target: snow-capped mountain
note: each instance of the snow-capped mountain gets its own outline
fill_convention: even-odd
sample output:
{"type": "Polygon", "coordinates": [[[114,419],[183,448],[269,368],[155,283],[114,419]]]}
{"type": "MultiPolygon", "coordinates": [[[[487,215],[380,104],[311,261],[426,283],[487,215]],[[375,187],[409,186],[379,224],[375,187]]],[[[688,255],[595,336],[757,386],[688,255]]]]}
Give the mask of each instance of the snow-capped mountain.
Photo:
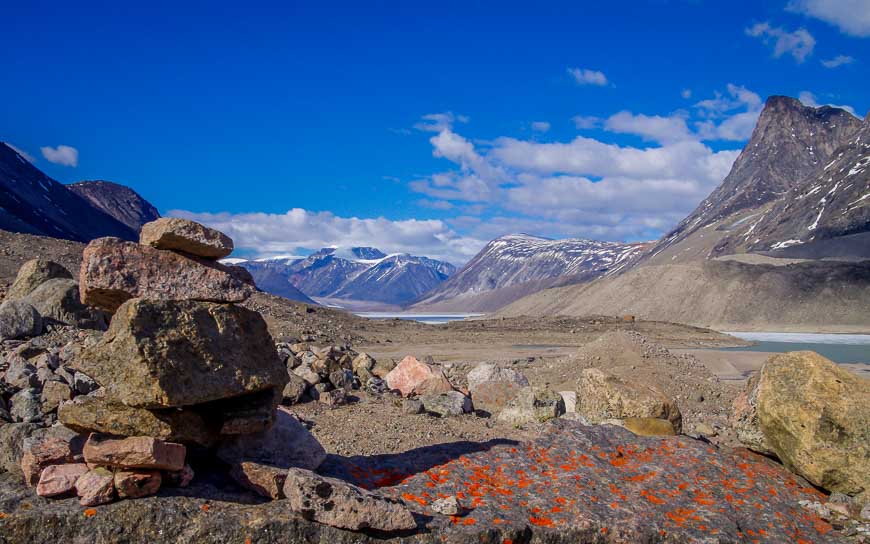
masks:
{"type": "Polygon", "coordinates": [[[554,240],[525,234],[511,234],[492,240],[473,259],[441,286],[426,295],[415,304],[415,308],[448,311],[492,311],[532,292],[555,285],[588,281],[609,273],[614,273],[628,266],[639,257],[647,245],[577,239],[554,240]]]}
{"type": "Polygon", "coordinates": [[[304,258],[281,258],[246,261],[238,263],[248,269],[262,289],[280,295],[276,288],[284,283],[291,285],[309,297],[339,301],[363,301],[402,306],[410,302],[444,282],[456,269],[451,263],[405,254],[388,255],[375,248],[367,247],[353,247],[347,249],[325,248],[304,258]],[[269,282],[263,283],[259,278],[269,276],[269,282]]]}
{"type": "Polygon", "coordinates": [[[46,175],[9,146],[0,142],[0,229],[86,242],[101,236],[115,236],[130,240],[138,240],[138,232],[121,222],[65,186],[46,175]]]}

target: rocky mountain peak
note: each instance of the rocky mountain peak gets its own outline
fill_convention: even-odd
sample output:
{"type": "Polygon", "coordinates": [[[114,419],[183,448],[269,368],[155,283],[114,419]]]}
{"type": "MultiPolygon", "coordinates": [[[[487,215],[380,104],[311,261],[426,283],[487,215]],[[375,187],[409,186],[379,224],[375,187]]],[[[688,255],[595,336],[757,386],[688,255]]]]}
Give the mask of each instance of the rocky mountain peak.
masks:
{"type": "Polygon", "coordinates": [[[160,218],[160,214],[156,208],[131,188],[110,181],[100,180],[82,181],[67,186],[67,188],[86,200],[96,208],[104,212],[137,232],[147,223],[160,218]]]}

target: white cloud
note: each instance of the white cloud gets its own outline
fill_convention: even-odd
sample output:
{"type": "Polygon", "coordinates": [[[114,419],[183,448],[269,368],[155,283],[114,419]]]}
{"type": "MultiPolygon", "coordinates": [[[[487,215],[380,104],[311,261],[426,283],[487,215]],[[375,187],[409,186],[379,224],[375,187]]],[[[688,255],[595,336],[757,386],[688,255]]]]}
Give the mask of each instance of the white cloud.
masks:
{"type": "Polygon", "coordinates": [[[567,71],[578,85],[591,85],[602,86],[607,85],[608,81],[604,73],[603,72],[589,69],[573,68],[568,68],[567,71]]]}
{"type": "Polygon", "coordinates": [[[418,130],[430,132],[439,132],[445,129],[452,128],[455,123],[466,123],[470,120],[467,116],[454,114],[452,111],[422,115],[421,121],[415,124],[414,128],[418,130]]]}
{"type": "Polygon", "coordinates": [[[73,147],[65,145],[58,145],[55,149],[49,146],[41,147],[41,153],[45,159],[52,163],[59,164],[64,166],[75,167],[78,165],[78,150],[73,147]]]}
{"type": "Polygon", "coordinates": [[[870,0],[792,0],[787,6],[787,10],[822,20],[836,26],[843,32],[850,35],[860,37],[870,37],[870,0]]]}
{"type": "Polygon", "coordinates": [[[700,101],[694,105],[703,120],[695,122],[695,128],[700,138],[706,140],[743,141],[750,137],[763,106],[760,96],[744,87],[729,83],[727,87],[727,94],[716,92],[713,98],[700,101]]]}
{"type": "Polygon", "coordinates": [[[830,103],[822,104],[819,103],[815,94],[809,91],[801,91],[798,97],[801,102],[807,106],[817,108],[823,106],[829,106],[839,108],[849,112],[853,115],[856,115],[856,111],[853,107],[846,105],[839,105],[830,103]]]}
{"type": "Polygon", "coordinates": [[[542,121],[536,121],[531,124],[532,130],[538,132],[546,132],[550,130],[551,126],[550,122],[542,121]]]}
{"type": "Polygon", "coordinates": [[[8,142],[4,142],[7,146],[11,148],[23,158],[32,164],[35,163],[35,159],[33,156],[22,149],[8,142]]]}
{"type": "Polygon", "coordinates": [[[836,68],[840,66],[851,64],[854,62],[854,58],[850,56],[844,55],[839,55],[831,59],[821,61],[821,64],[825,67],[831,69],[836,68]]]}
{"type": "Polygon", "coordinates": [[[465,262],[484,246],[486,241],[459,235],[441,220],[412,220],[392,221],[382,217],[372,218],[340,217],[328,212],[316,212],[295,208],[283,214],[251,213],[198,213],[182,210],[170,210],[168,216],[188,218],[220,230],[233,238],[236,248],[254,257],[264,257],[291,254],[332,246],[337,247],[372,246],[389,253],[400,252],[424,255],[460,264],[465,262]]]}
{"type": "Polygon", "coordinates": [[[591,129],[596,128],[601,125],[602,119],[594,116],[584,116],[578,115],[571,118],[574,123],[577,129],[591,129]]]}
{"type": "Polygon", "coordinates": [[[634,114],[628,111],[622,111],[611,116],[605,121],[604,128],[612,132],[634,134],[640,136],[645,140],[663,143],[673,142],[690,139],[694,137],[687,127],[685,118],[678,115],[673,115],[665,117],[656,115],[651,116],[642,114],[634,114]]]}
{"type": "Polygon", "coordinates": [[[692,94],[692,90],[687,88],[688,89],[683,89],[680,94],[682,98],[687,99],[691,98],[692,94]]]}
{"type": "Polygon", "coordinates": [[[766,43],[774,40],[774,57],[778,58],[786,54],[791,54],[794,59],[801,64],[812,53],[815,46],[816,40],[807,30],[800,28],[794,31],[788,31],[781,27],[771,27],[769,23],[765,22],[763,23],[757,23],[745,30],[747,35],[760,38],[766,43]]]}

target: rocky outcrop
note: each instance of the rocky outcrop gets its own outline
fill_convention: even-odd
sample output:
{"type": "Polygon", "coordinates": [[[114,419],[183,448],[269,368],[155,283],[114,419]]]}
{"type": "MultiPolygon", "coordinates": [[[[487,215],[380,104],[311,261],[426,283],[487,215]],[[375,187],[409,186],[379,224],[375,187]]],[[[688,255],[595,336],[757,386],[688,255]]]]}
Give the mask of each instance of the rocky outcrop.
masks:
{"type": "Polygon", "coordinates": [[[113,312],[124,302],[132,298],[142,298],[154,300],[192,300],[218,302],[243,302],[254,292],[255,287],[249,273],[243,269],[225,266],[199,257],[187,256],[177,252],[156,249],[149,246],[127,242],[117,238],[100,238],[90,243],[84,250],[80,276],[82,299],[84,303],[113,312]]]}
{"type": "Polygon", "coordinates": [[[158,249],[179,251],[184,253],[209,259],[218,259],[228,256],[233,250],[233,240],[218,230],[208,228],[198,223],[186,219],[176,218],[160,218],[143,226],[140,235],[140,244],[158,249]]]}
{"type": "Polygon", "coordinates": [[[682,416],[675,402],[654,388],[644,385],[627,381],[596,368],[589,368],[581,371],[577,384],[577,412],[592,423],[600,423],[607,420],[633,418],[649,418],[664,419],[670,422],[676,432],[680,432],[682,427],[682,416]]]}
{"type": "Polygon", "coordinates": [[[454,389],[441,369],[419,361],[414,356],[408,355],[399,364],[386,375],[385,380],[390,389],[399,391],[402,396],[420,395],[445,393],[454,389]]]}
{"type": "Polygon", "coordinates": [[[756,378],[750,381],[744,394],[735,401],[734,423],[740,439],[750,448],[775,455],[788,467],[819,487],[852,495],[863,493],[865,498],[870,490],[870,380],[856,376],[814,352],[794,352],[771,357],[764,365],[756,378]]]}
{"type": "Polygon", "coordinates": [[[274,388],[282,390],[287,381],[287,371],[278,358],[265,322],[260,314],[239,306],[193,301],[156,301],[133,299],[121,306],[113,318],[109,329],[98,344],[85,350],[74,367],[90,376],[105,388],[109,396],[129,406],[151,408],[166,408],[193,405],[274,388]]]}

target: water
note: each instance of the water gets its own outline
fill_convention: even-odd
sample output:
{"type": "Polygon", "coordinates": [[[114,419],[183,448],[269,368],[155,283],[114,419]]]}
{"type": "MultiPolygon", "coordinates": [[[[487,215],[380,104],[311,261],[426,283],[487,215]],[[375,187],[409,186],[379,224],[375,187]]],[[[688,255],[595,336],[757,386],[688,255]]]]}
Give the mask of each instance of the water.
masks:
{"type": "Polygon", "coordinates": [[[837,363],[857,363],[870,364],[870,335],[850,334],[775,333],[737,332],[727,332],[727,334],[755,343],[751,346],[731,348],[721,348],[725,351],[745,351],[781,353],[783,352],[808,350],[813,351],[837,363]]]}
{"type": "Polygon", "coordinates": [[[414,321],[427,324],[441,324],[466,319],[472,317],[478,317],[485,314],[410,314],[379,312],[361,312],[354,314],[362,317],[383,320],[392,319],[396,319],[414,321]]]}

